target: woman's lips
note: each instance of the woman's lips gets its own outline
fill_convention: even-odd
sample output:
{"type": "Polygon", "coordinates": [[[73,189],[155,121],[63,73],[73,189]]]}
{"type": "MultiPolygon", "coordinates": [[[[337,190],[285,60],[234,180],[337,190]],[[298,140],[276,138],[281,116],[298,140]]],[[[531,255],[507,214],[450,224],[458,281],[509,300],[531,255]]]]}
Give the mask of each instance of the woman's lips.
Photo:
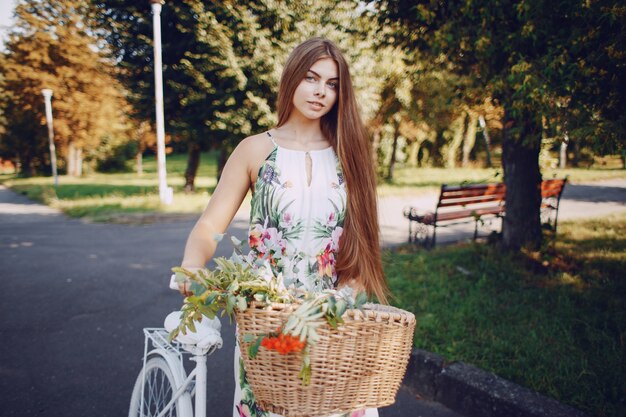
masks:
{"type": "Polygon", "coordinates": [[[325,106],[319,102],[313,101],[308,101],[309,105],[315,109],[321,109],[325,106]]]}

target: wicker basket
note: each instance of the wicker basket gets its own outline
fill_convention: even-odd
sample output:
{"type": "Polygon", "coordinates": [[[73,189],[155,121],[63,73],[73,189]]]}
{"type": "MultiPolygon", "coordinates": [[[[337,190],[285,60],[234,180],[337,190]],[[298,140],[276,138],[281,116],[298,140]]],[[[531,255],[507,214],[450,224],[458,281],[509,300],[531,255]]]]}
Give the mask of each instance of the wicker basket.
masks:
{"type": "Polygon", "coordinates": [[[363,312],[359,310],[349,310],[343,315],[344,323],[335,330],[325,323],[319,329],[320,341],[311,347],[310,354],[312,372],[310,385],[304,386],[298,376],[302,362],[302,353],[283,355],[261,348],[254,359],[249,358],[247,350],[249,343],[241,342],[243,334],[261,335],[274,331],[285,323],[289,315],[298,305],[274,304],[268,307],[254,304],[244,312],[236,312],[241,353],[246,369],[246,374],[259,406],[264,409],[287,417],[318,417],[393,404],[407,367],[413,340],[415,318],[413,314],[393,307],[367,303],[363,312]]]}

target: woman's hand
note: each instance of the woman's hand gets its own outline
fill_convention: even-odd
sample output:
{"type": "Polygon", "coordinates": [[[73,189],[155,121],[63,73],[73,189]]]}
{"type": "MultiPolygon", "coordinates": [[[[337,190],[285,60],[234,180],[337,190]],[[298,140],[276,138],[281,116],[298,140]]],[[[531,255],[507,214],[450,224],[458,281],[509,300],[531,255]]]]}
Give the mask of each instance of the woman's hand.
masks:
{"type": "MultiPolygon", "coordinates": [[[[186,297],[194,294],[190,290],[191,281],[188,278],[181,282],[176,282],[176,274],[172,274],[170,281],[170,285],[169,285],[171,289],[177,290],[186,297]]],[[[198,271],[205,268],[199,267],[183,267],[188,271],[194,274],[198,271]]]]}
{"type": "Polygon", "coordinates": [[[354,279],[346,280],[340,280],[340,281],[337,286],[337,290],[347,286],[351,288],[354,292],[356,294],[360,292],[364,292],[366,291],[364,286],[359,282],[356,279],[352,278],[354,279]]]}
{"type": "Polygon", "coordinates": [[[186,297],[192,295],[193,293],[189,291],[190,283],[190,281],[186,280],[178,284],[178,289],[181,294],[182,295],[186,297]]]}

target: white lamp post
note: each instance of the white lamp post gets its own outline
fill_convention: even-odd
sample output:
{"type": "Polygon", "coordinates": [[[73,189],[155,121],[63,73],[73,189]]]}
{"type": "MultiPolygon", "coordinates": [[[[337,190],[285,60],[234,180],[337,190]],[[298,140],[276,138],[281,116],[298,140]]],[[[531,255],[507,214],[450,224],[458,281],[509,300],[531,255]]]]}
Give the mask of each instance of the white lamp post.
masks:
{"type": "Polygon", "coordinates": [[[153,14],[154,52],[155,97],[156,116],[157,154],[158,168],[159,190],[160,199],[163,204],[171,204],[173,197],[173,192],[172,188],[167,186],[166,171],[165,144],[163,97],[162,62],[161,41],[161,31],[160,16],[162,5],[165,2],[161,0],[150,0],[153,14]]]}
{"type": "Polygon", "coordinates": [[[42,89],[42,93],[44,97],[45,101],[46,121],[47,121],[48,133],[50,156],[51,158],[52,174],[54,178],[54,186],[58,188],[58,181],[57,166],[56,153],[54,141],[53,120],[52,114],[51,99],[53,92],[51,89],[42,89]]]}

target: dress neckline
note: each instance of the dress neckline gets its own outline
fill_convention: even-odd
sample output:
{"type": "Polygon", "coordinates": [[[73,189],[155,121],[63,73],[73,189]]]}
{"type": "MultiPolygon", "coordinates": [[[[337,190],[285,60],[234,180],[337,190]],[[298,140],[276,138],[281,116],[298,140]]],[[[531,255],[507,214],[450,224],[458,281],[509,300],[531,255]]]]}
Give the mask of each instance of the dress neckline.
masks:
{"type": "Polygon", "coordinates": [[[291,152],[301,153],[324,152],[324,151],[333,150],[332,146],[329,146],[325,148],[308,150],[299,150],[287,148],[277,143],[274,138],[270,133],[269,131],[266,132],[275,147],[276,148],[277,148],[291,152]]]}

